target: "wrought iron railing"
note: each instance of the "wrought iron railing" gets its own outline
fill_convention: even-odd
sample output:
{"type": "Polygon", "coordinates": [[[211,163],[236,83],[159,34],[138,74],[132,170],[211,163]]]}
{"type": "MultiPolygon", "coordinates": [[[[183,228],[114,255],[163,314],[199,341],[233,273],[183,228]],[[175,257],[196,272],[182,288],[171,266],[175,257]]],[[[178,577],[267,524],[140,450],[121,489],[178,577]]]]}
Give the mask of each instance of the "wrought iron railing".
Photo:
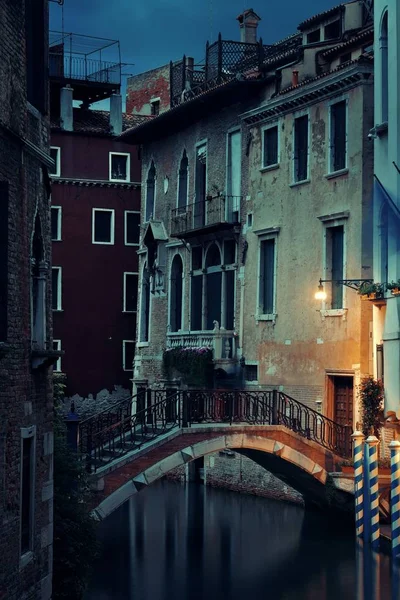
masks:
{"type": "Polygon", "coordinates": [[[228,390],[191,390],[185,391],[149,389],[129,399],[82,422],[79,429],[79,448],[81,455],[86,461],[88,471],[94,471],[103,466],[169,431],[202,423],[265,425],[282,425],[307,439],[315,442],[342,457],[351,457],[351,427],[339,424],[283,393],[276,390],[262,391],[228,390]],[[140,410],[136,410],[140,406],[144,407],[140,410]]]}
{"type": "Polygon", "coordinates": [[[201,202],[197,202],[176,208],[171,210],[171,236],[179,236],[188,232],[221,223],[230,223],[234,224],[238,222],[241,196],[234,196],[221,195],[212,197],[201,202]]]}
{"type": "Polygon", "coordinates": [[[50,52],[49,57],[49,69],[50,77],[75,80],[79,80],[98,83],[120,84],[121,78],[121,64],[102,60],[89,59],[85,57],[59,52],[50,52]]]}

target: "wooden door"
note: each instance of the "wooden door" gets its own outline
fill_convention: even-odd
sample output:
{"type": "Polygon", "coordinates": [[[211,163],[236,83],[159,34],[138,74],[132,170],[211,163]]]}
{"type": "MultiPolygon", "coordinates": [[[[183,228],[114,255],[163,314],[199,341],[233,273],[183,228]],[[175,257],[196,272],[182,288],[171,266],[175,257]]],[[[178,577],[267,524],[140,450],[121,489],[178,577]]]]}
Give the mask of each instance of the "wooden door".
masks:
{"type": "Polygon", "coordinates": [[[340,425],[352,425],[353,421],[353,377],[346,377],[336,376],[334,379],[334,409],[333,420],[340,425]]]}

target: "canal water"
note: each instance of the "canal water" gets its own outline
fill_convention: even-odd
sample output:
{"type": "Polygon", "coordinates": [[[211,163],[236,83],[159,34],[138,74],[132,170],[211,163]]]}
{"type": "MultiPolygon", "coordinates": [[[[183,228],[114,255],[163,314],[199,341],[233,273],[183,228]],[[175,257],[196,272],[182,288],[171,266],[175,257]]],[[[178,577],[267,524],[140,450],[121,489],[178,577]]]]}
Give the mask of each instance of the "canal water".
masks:
{"type": "Polygon", "coordinates": [[[336,521],[296,506],[193,484],[184,485],[167,481],[160,481],[142,491],[101,523],[99,534],[103,546],[85,600],[324,600],[400,600],[400,593],[391,585],[390,558],[381,554],[372,563],[372,574],[365,567],[356,552],[353,532],[336,521]]]}

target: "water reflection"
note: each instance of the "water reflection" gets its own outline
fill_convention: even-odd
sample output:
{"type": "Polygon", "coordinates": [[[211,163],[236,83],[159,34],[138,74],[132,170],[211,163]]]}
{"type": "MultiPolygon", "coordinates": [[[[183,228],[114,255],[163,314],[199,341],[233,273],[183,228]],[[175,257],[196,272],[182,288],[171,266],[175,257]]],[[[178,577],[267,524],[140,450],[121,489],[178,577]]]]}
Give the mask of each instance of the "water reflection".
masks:
{"type": "Polygon", "coordinates": [[[160,482],[141,492],[102,523],[100,534],[104,544],[103,554],[98,563],[86,600],[222,600],[241,600],[245,597],[281,600],[400,600],[397,587],[390,590],[389,558],[382,556],[368,559],[361,547],[356,550],[352,531],[347,531],[323,516],[308,512],[299,507],[195,485],[183,486],[169,482],[160,482]]]}

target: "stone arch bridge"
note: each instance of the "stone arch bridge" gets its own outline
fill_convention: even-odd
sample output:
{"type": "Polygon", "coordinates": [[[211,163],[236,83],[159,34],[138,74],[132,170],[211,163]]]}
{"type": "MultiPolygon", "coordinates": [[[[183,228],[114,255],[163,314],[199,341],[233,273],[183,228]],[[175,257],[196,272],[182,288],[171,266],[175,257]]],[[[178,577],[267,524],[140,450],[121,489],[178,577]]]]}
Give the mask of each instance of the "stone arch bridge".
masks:
{"type": "Polygon", "coordinates": [[[283,393],[276,390],[251,392],[240,390],[153,391],[148,389],[143,395],[130,398],[82,422],[78,430],[78,443],[80,452],[97,491],[93,510],[98,519],[103,519],[136,493],[174,469],[213,452],[230,449],[247,456],[302,493],[306,501],[321,507],[340,508],[349,512],[353,509],[352,483],[331,474],[339,472],[342,460],[351,456],[351,428],[336,423],[283,393]],[[136,406],[145,406],[137,412],[136,406]]]}

